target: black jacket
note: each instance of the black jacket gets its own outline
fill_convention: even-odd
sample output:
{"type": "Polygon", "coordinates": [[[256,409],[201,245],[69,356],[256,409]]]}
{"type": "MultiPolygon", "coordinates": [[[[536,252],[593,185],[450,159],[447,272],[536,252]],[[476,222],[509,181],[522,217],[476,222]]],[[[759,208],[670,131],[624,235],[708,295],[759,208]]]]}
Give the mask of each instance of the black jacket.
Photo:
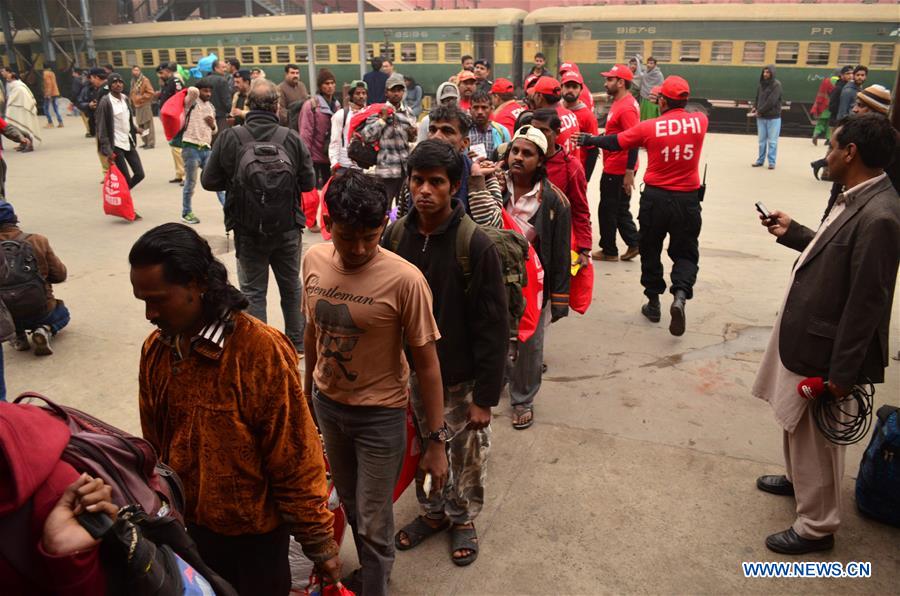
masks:
{"type": "Polygon", "coordinates": [[[214,72],[205,76],[204,79],[212,84],[212,95],[210,100],[216,110],[216,119],[226,118],[231,108],[231,92],[227,80],[224,75],[214,72]]]}
{"type": "MultiPolygon", "coordinates": [[[[99,100],[94,116],[95,120],[97,145],[99,153],[107,156],[112,154],[116,151],[115,140],[114,115],[109,92],[99,100]]],[[[125,100],[129,111],[129,133],[131,148],[136,147],[136,136],[137,132],[134,123],[134,115],[131,103],[126,94],[122,92],[122,96],[125,100]]]]}
{"type": "MultiPolygon", "coordinates": [[[[542,203],[530,222],[535,228],[537,236],[533,244],[544,270],[544,306],[549,301],[551,305],[551,319],[555,321],[568,315],[569,305],[569,291],[571,275],[571,211],[569,203],[564,194],[544,177],[541,188],[542,203]]],[[[508,207],[510,195],[507,189],[502,202],[508,207]]]]}
{"type": "Polygon", "coordinates": [[[782,118],[781,110],[783,102],[782,85],[775,77],[775,65],[768,65],[763,70],[769,69],[772,78],[764,79],[762,72],[760,75],[759,85],[754,106],[756,110],[758,118],[767,119],[771,119],[782,118]]]}
{"type": "MultiPolygon", "coordinates": [[[[222,191],[229,190],[234,178],[241,143],[234,128],[227,128],[219,132],[215,140],[206,166],[202,169],[201,182],[204,189],[211,191],[222,191]]],[[[295,168],[298,186],[302,192],[309,192],[315,187],[316,177],[309,152],[300,139],[297,131],[290,131],[284,146],[291,158],[295,168]]],[[[253,110],[246,115],[244,126],[256,140],[269,140],[280,126],[275,113],[253,110]]],[[[297,214],[298,222],[302,221],[300,210],[300,201],[297,200],[297,214]]],[[[226,222],[226,228],[233,229],[233,222],[226,222]]]]}
{"type": "MultiPolygon", "coordinates": [[[[780,358],[787,369],[807,377],[824,377],[842,386],[850,386],[868,379],[875,384],[884,380],[884,369],[888,363],[888,333],[900,251],[900,200],[889,179],[885,178],[861,191],[823,233],[796,272],[783,310],[779,338],[780,358]]],[[[792,221],[787,231],[777,242],[802,252],[816,235],[814,231],[792,221]]]]}
{"type": "Polygon", "coordinates": [[[183,84],[180,78],[172,75],[163,85],[160,90],[159,101],[160,108],[174,95],[183,88],[183,84]]]}
{"type": "Polygon", "coordinates": [[[829,123],[832,127],[836,124],[838,111],[840,106],[840,100],[843,89],[848,82],[839,78],[829,96],[829,108],[830,114],[829,123]]]}
{"type": "Polygon", "coordinates": [[[109,89],[108,85],[104,83],[101,87],[97,88],[88,82],[82,89],[77,101],[77,106],[80,110],[86,112],[92,118],[96,108],[91,108],[89,104],[93,101],[99,102],[103,97],[109,93],[109,89]]]}
{"type": "Polygon", "coordinates": [[[469,247],[471,274],[467,292],[462,269],[458,262],[456,248],[457,231],[461,219],[467,216],[460,202],[453,199],[453,212],[446,222],[427,237],[419,231],[417,210],[413,207],[408,215],[390,226],[383,236],[382,247],[391,249],[391,229],[397,225],[405,227],[396,252],[422,271],[431,289],[433,297],[433,313],[441,333],[437,348],[443,383],[447,386],[474,380],[473,402],[484,407],[497,406],[503,385],[509,334],[507,295],[499,254],[491,239],[482,231],[476,230],[469,247]]]}

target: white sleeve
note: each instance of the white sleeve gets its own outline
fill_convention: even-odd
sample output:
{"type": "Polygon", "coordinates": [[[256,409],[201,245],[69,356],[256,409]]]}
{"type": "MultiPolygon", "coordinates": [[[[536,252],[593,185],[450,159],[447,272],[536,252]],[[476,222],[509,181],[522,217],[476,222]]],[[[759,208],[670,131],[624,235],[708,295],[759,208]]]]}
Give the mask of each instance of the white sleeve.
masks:
{"type": "Polygon", "coordinates": [[[332,168],[339,164],[340,154],[340,149],[343,137],[343,133],[342,126],[344,118],[344,109],[340,109],[334,114],[331,120],[331,132],[330,141],[328,149],[329,160],[332,168]]]}

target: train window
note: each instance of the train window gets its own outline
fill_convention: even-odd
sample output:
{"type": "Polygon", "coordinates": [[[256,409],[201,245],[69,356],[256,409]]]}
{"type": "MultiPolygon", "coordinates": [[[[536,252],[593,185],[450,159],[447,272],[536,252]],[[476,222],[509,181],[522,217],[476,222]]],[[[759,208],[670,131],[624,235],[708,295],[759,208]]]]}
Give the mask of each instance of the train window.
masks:
{"type": "Polygon", "coordinates": [[[168,49],[161,49],[157,50],[158,56],[160,63],[166,62],[170,62],[172,59],[171,51],[168,49]]]}
{"type": "Polygon", "coordinates": [[[644,54],[644,41],[625,41],[624,43],[625,59],[627,60],[631,58],[636,54],[644,54]]]}
{"type": "Polygon", "coordinates": [[[102,65],[106,64],[110,62],[109,51],[98,51],[97,54],[97,58],[98,64],[102,65]]]}
{"type": "Polygon", "coordinates": [[[679,62],[700,62],[700,51],[701,47],[699,41],[682,41],[680,44],[679,62]]]}
{"type": "Polygon", "coordinates": [[[258,54],[258,59],[260,64],[272,64],[272,50],[270,46],[260,46],[257,48],[258,54]]]}
{"type": "Polygon", "coordinates": [[[861,57],[862,45],[858,43],[841,43],[839,46],[837,63],[844,65],[850,64],[853,65],[859,64],[861,57]]]}
{"type": "Polygon", "coordinates": [[[375,45],[370,43],[366,45],[366,51],[367,61],[371,61],[374,58],[375,54],[375,45]]]}
{"type": "Polygon", "coordinates": [[[352,44],[337,44],[336,46],[337,62],[343,63],[352,62],[352,44]]]}
{"type": "Polygon", "coordinates": [[[220,53],[219,49],[214,47],[215,48],[206,48],[206,55],[216,54],[217,58],[219,58],[223,57],[221,51],[220,53]]]}
{"type": "Polygon", "coordinates": [[[125,51],[125,64],[130,67],[138,66],[137,51],[133,50],[125,51]]]}
{"type": "Polygon", "coordinates": [[[123,54],[120,50],[111,52],[113,66],[120,67],[124,66],[123,54]]]}
{"type": "Polygon", "coordinates": [[[175,55],[175,61],[180,65],[186,65],[188,61],[187,56],[187,49],[177,49],[174,51],[175,55]]]}
{"type": "Polygon", "coordinates": [[[294,50],[295,62],[302,63],[308,62],[309,58],[308,47],[304,44],[302,45],[295,45],[294,50]]]}
{"type": "Polygon", "coordinates": [[[389,60],[393,62],[396,60],[395,51],[395,45],[391,43],[382,43],[379,48],[380,52],[380,56],[389,60]]]}
{"type": "Polygon", "coordinates": [[[759,63],[764,62],[765,58],[766,42],[747,41],[749,42],[744,42],[742,62],[759,63]]]}
{"type": "Polygon", "coordinates": [[[251,64],[256,63],[254,53],[254,49],[251,47],[241,47],[240,61],[244,64],[251,64]]]}
{"type": "Polygon", "coordinates": [[[895,44],[873,44],[869,62],[869,66],[874,67],[884,67],[889,68],[893,66],[895,49],[895,44]]]}
{"type": "MultiPolygon", "coordinates": [[[[651,55],[659,62],[671,62],[672,58],[672,41],[653,41],[651,55]]],[[[694,43],[692,42],[682,42],[682,53],[685,43],[694,43]]]]}
{"type": "Polygon", "coordinates": [[[439,62],[439,45],[436,43],[423,43],[422,45],[423,61],[428,62],[439,62]]]}
{"type": "Polygon", "coordinates": [[[315,61],[322,63],[327,63],[331,62],[331,57],[330,46],[325,44],[315,44],[315,61]]]}
{"type": "Polygon", "coordinates": [[[233,47],[223,47],[223,58],[237,58],[237,48],[233,47]]]}
{"type": "Polygon", "coordinates": [[[275,50],[276,56],[276,62],[282,64],[286,64],[291,62],[290,55],[290,48],[287,46],[276,46],[275,50]]]}
{"type": "Polygon", "coordinates": [[[144,66],[154,66],[153,51],[151,50],[142,50],[141,55],[141,61],[144,66]]]}
{"type": "Polygon", "coordinates": [[[776,46],[776,64],[796,64],[798,60],[799,50],[799,42],[778,42],[776,46]]]}
{"type": "Polygon", "coordinates": [[[444,61],[452,63],[454,62],[459,63],[462,54],[461,43],[449,42],[444,45],[444,61]]]}
{"type": "Polygon", "coordinates": [[[596,61],[602,63],[615,63],[617,59],[617,45],[615,41],[599,41],[597,45],[596,61]]]}
{"type": "Polygon", "coordinates": [[[401,62],[417,62],[417,48],[415,43],[401,43],[400,48],[401,62]]]}
{"type": "Polygon", "coordinates": [[[200,48],[190,48],[190,61],[192,64],[196,64],[204,57],[203,50],[200,48]]]}
{"type": "Polygon", "coordinates": [[[712,41],[711,60],[714,63],[731,63],[733,54],[733,42],[729,41],[712,41]]]}
{"type": "Polygon", "coordinates": [[[830,43],[826,42],[809,42],[807,49],[806,65],[825,65],[829,63],[830,59],[830,43]]]}

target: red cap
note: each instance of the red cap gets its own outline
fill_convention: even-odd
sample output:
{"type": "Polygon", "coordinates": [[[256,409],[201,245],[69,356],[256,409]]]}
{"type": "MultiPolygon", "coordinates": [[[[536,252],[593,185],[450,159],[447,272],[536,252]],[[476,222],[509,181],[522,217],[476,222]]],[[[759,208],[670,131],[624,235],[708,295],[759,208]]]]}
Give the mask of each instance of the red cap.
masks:
{"type": "Polygon", "coordinates": [[[533,88],[535,93],[559,96],[561,95],[561,90],[560,83],[555,79],[548,76],[540,78],[533,88]]]}
{"type": "Polygon", "coordinates": [[[584,84],[583,77],[576,71],[568,71],[561,77],[560,84],[563,85],[570,82],[574,82],[579,84],[583,86],[584,84]]]}
{"type": "Polygon", "coordinates": [[[685,99],[689,96],[690,88],[686,80],[678,76],[669,76],[664,81],[659,92],[664,96],[671,99],[685,99]]]}
{"type": "Polygon", "coordinates": [[[659,95],[661,90],[661,86],[654,86],[651,90],[651,95],[659,97],[657,96],[659,95]]]}
{"type": "Polygon", "coordinates": [[[514,93],[514,86],[512,82],[507,79],[503,78],[499,78],[494,81],[489,93],[495,94],[499,94],[514,93]]]}
{"type": "Polygon", "coordinates": [[[473,71],[464,70],[457,74],[457,82],[461,82],[467,80],[473,80],[477,78],[473,71]]]}
{"type": "Polygon", "coordinates": [[[579,67],[574,63],[566,62],[560,65],[559,70],[560,75],[570,71],[579,72],[579,67]]]}
{"type": "Polygon", "coordinates": [[[608,77],[614,77],[629,81],[633,81],[634,77],[633,73],[627,65],[621,64],[616,64],[608,71],[601,73],[601,76],[608,77]]]}

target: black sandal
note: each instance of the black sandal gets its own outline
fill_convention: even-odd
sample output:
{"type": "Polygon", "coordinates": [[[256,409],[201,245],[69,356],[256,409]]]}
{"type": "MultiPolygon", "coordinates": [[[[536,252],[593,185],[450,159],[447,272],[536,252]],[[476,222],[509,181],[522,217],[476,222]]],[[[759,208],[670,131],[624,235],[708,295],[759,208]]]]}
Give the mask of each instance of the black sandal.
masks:
{"type": "Polygon", "coordinates": [[[477,535],[474,526],[470,527],[464,527],[454,526],[450,528],[451,538],[451,558],[454,564],[458,566],[467,566],[474,562],[478,556],[478,548],[477,535]],[[454,554],[460,550],[468,550],[470,553],[462,557],[455,557],[454,554]]]}
{"type": "Polygon", "coordinates": [[[446,530],[450,525],[449,519],[445,517],[437,527],[433,527],[426,522],[422,516],[418,516],[411,522],[402,528],[395,536],[395,547],[399,550],[409,550],[420,544],[429,538],[437,534],[446,530]],[[409,544],[402,544],[400,537],[401,532],[405,534],[409,544]]]}

